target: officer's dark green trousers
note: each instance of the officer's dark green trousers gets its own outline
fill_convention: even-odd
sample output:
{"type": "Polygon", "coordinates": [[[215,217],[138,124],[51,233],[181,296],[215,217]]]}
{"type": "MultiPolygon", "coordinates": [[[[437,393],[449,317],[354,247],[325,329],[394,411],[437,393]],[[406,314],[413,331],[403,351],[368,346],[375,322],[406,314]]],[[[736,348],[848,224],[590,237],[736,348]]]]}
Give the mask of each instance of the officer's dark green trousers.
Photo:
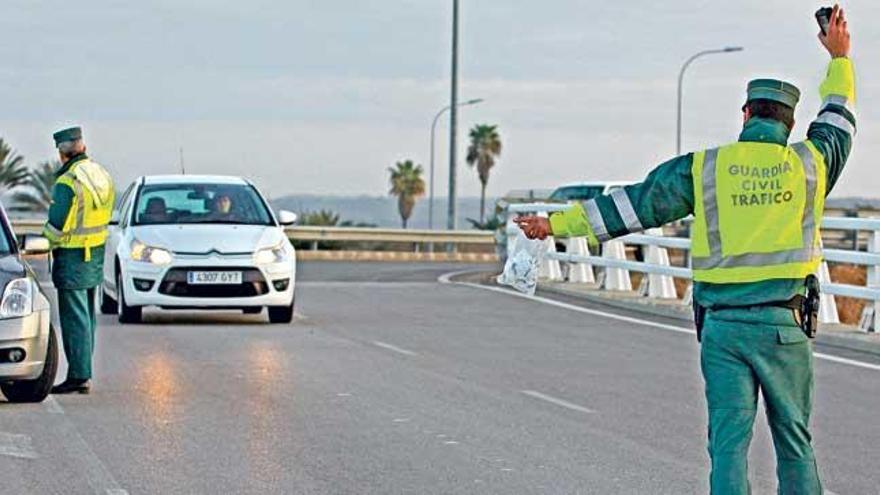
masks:
{"type": "Polygon", "coordinates": [[[90,379],[92,375],[92,358],[94,350],[96,319],[94,300],[95,296],[95,288],[89,289],[57,289],[58,297],[59,318],[65,354],[68,362],[67,379],[90,379]]]}
{"type": "Polygon", "coordinates": [[[777,458],[777,474],[780,494],[814,495],[822,493],[808,427],[813,395],[812,345],[795,322],[792,311],[780,308],[756,307],[709,312],[705,320],[701,349],[701,366],[705,382],[709,421],[708,448],[711,459],[710,487],[712,495],[750,494],[747,457],[756,412],[759,389],[763,396],[777,458]]]}

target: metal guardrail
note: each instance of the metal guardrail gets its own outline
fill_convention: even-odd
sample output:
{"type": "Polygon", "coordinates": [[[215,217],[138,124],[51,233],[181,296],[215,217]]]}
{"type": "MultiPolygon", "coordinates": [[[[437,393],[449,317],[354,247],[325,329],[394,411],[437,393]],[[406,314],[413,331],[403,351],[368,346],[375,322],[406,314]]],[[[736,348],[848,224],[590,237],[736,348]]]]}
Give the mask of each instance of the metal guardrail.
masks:
{"type": "MultiPolygon", "coordinates": [[[[633,290],[628,273],[633,271],[647,274],[639,290],[642,295],[667,299],[678,299],[672,278],[693,280],[690,268],[673,266],[669,263],[668,248],[690,252],[691,240],[686,238],[664,237],[662,229],[652,229],[644,234],[632,234],[604,243],[601,256],[591,255],[583,238],[568,239],[566,253],[557,253],[556,241],[551,238],[546,241],[548,251],[541,269],[541,277],[561,282],[564,278],[573,283],[596,282],[593,266],[606,268],[598,279],[600,288],[607,290],[633,290]],[[637,245],[645,248],[645,262],[626,259],[626,245],[637,245]],[[561,262],[568,266],[568,276],[563,278],[561,262]]],[[[880,328],[880,218],[825,217],[822,223],[823,230],[868,232],[867,252],[842,249],[824,249],[824,261],[817,274],[823,291],[819,320],[825,323],[840,323],[834,296],[848,297],[872,301],[864,308],[859,327],[870,332],[880,328]],[[832,282],[830,278],[827,262],[846,263],[867,266],[867,285],[862,286],[832,282]]],[[[512,204],[507,212],[521,214],[528,213],[544,215],[566,209],[568,205],[547,203],[512,204]]],[[[508,215],[507,234],[509,241],[519,230],[512,222],[513,215],[508,215]]],[[[691,304],[692,288],[688,288],[682,304],[691,304]]]]}
{"type": "MultiPolygon", "coordinates": [[[[349,242],[407,243],[416,244],[495,245],[494,231],[469,231],[457,230],[453,231],[433,230],[350,227],[296,226],[286,227],[285,231],[291,240],[317,243],[322,241],[349,242]]],[[[15,219],[10,221],[16,234],[37,234],[41,232],[44,224],[44,220],[24,219],[15,219]]]]}
{"type": "Polygon", "coordinates": [[[354,227],[293,226],[286,229],[287,234],[292,240],[305,241],[374,242],[427,243],[441,243],[491,245],[495,243],[493,232],[489,231],[451,231],[404,229],[389,229],[354,227]]]}

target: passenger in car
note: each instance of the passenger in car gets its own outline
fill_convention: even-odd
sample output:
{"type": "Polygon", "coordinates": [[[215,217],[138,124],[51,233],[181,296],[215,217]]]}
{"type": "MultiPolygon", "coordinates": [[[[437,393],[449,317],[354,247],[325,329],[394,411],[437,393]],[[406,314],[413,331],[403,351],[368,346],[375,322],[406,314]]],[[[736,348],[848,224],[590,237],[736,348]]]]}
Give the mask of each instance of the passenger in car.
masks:
{"type": "Polygon", "coordinates": [[[168,223],[168,218],[166,204],[164,199],[159,197],[149,198],[144,212],[141,217],[141,222],[145,224],[149,224],[168,223]]]}

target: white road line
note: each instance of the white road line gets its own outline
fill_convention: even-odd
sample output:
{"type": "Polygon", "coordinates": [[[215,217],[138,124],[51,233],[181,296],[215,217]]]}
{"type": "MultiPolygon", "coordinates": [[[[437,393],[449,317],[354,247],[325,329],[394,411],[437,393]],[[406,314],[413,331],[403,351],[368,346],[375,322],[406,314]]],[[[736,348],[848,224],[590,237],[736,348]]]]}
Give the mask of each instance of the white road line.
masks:
{"type": "Polygon", "coordinates": [[[397,353],[409,356],[416,356],[419,355],[415,352],[398,347],[391,344],[386,343],[378,341],[373,342],[374,345],[397,353]]]}
{"type": "Polygon", "coordinates": [[[30,436],[21,434],[16,434],[0,432],[0,456],[6,456],[25,459],[36,459],[39,457],[32,446],[32,441],[30,436]]]}
{"type": "Polygon", "coordinates": [[[105,493],[111,495],[127,495],[126,491],[120,486],[108,469],[78,432],[75,426],[66,415],[61,415],[53,423],[57,432],[55,436],[56,443],[64,452],[66,458],[78,461],[76,469],[87,481],[96,493],[105,493]]]}
{"type": "Polygon", "coordinates": [[[872,370],[876,371],[880,371],[880,365],[873,364],[841,357],[820,353],[814,353],[814,357],[825,360],[838,363],[872,370]]]}
{"type": "Polygon", "coordinates": [[[297,287],[336,288],[343,288],[347,287],[356,288],[422,288],[436,286],[436,282],[401,282],[357,281],[308,281],[297,283],[297,287]]]}
{"type": "MultiPolygon", "coordinates": [[[[538,296],[532,296],[506,289],[467,282],[455,282],[450,279],[455,275],[473,272],[470,270],[446,274],[438,278],[439,283],[461,285],[500,293],[583,313],[636,324],[687,334],[696,334],[694,329],[659,323],[648,320],[624,316],[612,313],[590,309],[538,296]]],[[[818,359],[874,371],[880,371],[880,365],[816,352],[813,356],[818,359]]]]}
{"type": "Polygon", "coordinates": [[[532,390],[522,390],[521,393],[528,396],[572,410],[588,414],[595,413],[595,411],[585,407],[557,398],[532,390]]]}

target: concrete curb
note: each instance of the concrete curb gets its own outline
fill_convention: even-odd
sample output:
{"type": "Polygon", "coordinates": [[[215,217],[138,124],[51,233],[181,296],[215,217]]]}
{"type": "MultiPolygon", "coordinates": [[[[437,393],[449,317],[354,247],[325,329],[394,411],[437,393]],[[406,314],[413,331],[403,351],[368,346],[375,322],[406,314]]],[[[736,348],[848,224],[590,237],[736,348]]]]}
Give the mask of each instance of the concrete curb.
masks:
{"type": "Polygon", "coordinates": [[[457,262],[480,263],[494,263],[499,261],[495,253],[457,253],[435,252],[404,252],[382,251],[340,251],[320,250],[316,251],[304,250],[298,250],[296,256],[299,261],[365,261],[388,262],[457,262]]]}

